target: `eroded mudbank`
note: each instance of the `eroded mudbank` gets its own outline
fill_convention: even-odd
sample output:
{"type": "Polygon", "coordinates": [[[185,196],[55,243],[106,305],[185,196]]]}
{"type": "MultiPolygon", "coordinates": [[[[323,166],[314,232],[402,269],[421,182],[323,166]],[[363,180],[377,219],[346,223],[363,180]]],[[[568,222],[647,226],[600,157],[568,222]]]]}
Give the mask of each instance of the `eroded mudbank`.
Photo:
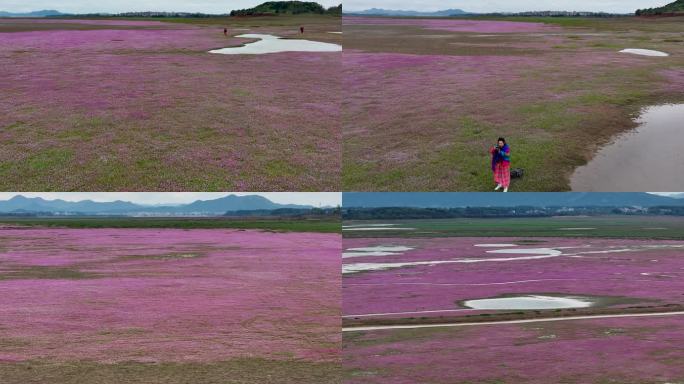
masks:
{"type": "Polygon", "coordinates": [[[342,46],[337,44],[327,43],[301,39],[286,39],[274,35],[262,34],[243,34],[235,37],[250,39],[258,39],[257,41],[245,44],[241,46],[218,49],[209,51],[210,53],[221,54],[262,54],[288,52],[338,52],[342,50],[342,46]]]}

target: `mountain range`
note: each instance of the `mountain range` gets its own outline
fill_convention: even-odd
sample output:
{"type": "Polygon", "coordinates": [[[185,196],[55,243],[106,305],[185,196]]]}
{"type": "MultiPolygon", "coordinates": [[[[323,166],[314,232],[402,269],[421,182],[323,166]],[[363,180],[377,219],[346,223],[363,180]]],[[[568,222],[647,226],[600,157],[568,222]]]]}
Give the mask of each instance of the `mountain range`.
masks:
{"type": "Polygon", "coordinates": [[[409,10],[393,10],[387,9],[373,8],[367,10],[352,12],[348,14],[357,15],[391,16],[423,17],[445,17],[459,15],[463,15],[474,14],[460,9],[451,9],[428,12],[409,10]]]}
{"type": "Polygon", "coordinates": [[[0,17],[42,17],[55,16],[59,16],[68,15],[55,10],[41,10],[37,11],[21,13],[16,13],[10,12],[0,11],[0,17]]]}
{"type": "Polygon", "coordinates": [[[0,213],[31,212],[94,215],[139,215],[143,214],[158,215],[222,215],[228,212],[255,210],[272,210],[286,208],[308,209],[314,207],[306,205],[282,204],[275,203],[262,196],[256,195],[247,195],[243,196],[231,195],[211,200],[199,200],[188,204],[169,206],[148,206],[124,201],[100,202],[89,200],[74,202],[62,200],[46,200],[39,197],[31,198],[16,194],[12,199],[0,201],[0,213]]]}
{"type": "Polygon", "coordinates": [[[669,197],[645,193],[586,193],[576,192],[554,193],[479,193],[475,192],[465,193],[432,193],[428,192],[412,193],[373,193],[354,192],[343,194],[343,208],[407,207],[424,208],[493,207],[509,207],[522,206],[545,207],[588,207],[592,206],[611,207],[642,207],[665,206],[684,206],[684,194],[669,197]]]}

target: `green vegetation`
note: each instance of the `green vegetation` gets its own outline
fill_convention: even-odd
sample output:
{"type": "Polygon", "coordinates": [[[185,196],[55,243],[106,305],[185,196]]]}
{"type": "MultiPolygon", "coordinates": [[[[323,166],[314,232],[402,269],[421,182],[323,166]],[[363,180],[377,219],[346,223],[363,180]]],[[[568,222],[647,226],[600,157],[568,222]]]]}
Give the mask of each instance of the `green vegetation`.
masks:
{"type": "Polygon", "coordinates": [[[635,31],[661,33],[668,32],[677,32],[681,31],[681,21],[678,19],[667,18],[651,19],[647,19],[630,16],[620,16],[607,18],[591,17],[566,17],[532,16],[528,17],[524,16],[474,16],[467,19],[495,20],[502,21],[527,22],[538,22],[568,28],[591,28],[604,31],[635,31]]]}
{"type": "Polygon", "coordinates": [[[515,237],[582,237],[615,238],[678,239],[684,239],[684,219],[676,217],[650,216],[608,216],[595,217],[561,217],[539,218],[467,218],[445,219],[405,220],[365,221],[345,221],[343,225],[353,225],[379,223],[396,224],[396,227],[413,228],[410,230],[344,231],[344,238],[359,237],[515,237]]]}
{"type": "Polygon", "coordinates": [[[638,16],[664,15],[684,14],[684,0],[676,0],[676,1],[661,7],[642,9],[637,10],[635,13],[638,16]]]}
{"type": "Polygon", "coordinates": [[[206,229],[220,228],[233,229],[250,229],[283,232],[311,232],[334,233],[340,232],[342,223],[337,219],[307,219],[297,220],[293,219],[261,218],[237,220],[233,218],[143,218],[121,217],[71,217],[49,218],[0,217],[0,226],[5,225],[78,228],[170,228],[193,229],[199,228],[206,229]]]}
{"type": "Polygon", "coordinates": [[[315,2],[287,1],[274,1],[270,2],[266,2],[253,8],[238,10],[234,10],[229,14],[232,16],[254,16],[275,15],[320,14],[328,14],[341,15],[342,11],[342,5],[326,9],[321,5],[315,2]]]}
{"type": "Polygon", "coordinates": [[[559,206],[543,207],[518,205],[509,207],[493,207],[485,206],[450,208],[387,207],[369,208],[352,208],[344,211],[343,216],[344,220],[393,220],[416,219],[441,219],[464,218],[498,218],[553,217],[561,217],[615,215],[668,216],[684,216],[684,206],[658,206],[646,208],[595,206],[573,207],[571,211],[567,207],[559,206]]]}
{"type": "Polygon", "coordinates": [[[73,268],[50,266],[31,266],[29,267],[18,267],[8,272],[0,274],[0,281],[12,279],[83,279],[94,278],[100,276],[96,273],[86,272],[73,268]]]}

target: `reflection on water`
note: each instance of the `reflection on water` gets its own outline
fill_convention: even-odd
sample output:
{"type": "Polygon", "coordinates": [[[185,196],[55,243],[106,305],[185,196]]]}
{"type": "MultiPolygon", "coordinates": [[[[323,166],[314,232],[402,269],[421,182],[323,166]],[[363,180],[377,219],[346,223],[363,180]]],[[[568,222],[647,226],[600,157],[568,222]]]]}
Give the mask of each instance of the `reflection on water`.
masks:
{"type": "Polygon", "coordinates": [[[681,137],[684,119],[684,104],[664,105],[645,108],[637,121],[639,125],[636,129],[620,135],[611,143],[601,149],[587,165],[577,168],[571,179],[571,186],[573,191],[677,191],[684,190],[684,180],[681,176],[684,163],[684,150],[682,150],[681,137]]]}

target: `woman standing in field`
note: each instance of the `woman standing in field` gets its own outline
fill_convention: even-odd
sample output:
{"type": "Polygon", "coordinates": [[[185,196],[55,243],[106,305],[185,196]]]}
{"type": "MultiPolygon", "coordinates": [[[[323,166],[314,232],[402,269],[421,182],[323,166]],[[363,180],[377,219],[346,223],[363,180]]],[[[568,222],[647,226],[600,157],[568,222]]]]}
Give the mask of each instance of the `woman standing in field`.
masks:
{"type": "Polygon", "coordinates": [[[494,174],[494,180],[497,184],[495,191],[497,191],[503,187],[505,192],[507,192],[510,184],[510,148],[504,138],[500,137],[496,146],[490,149],[490,153],[492,156],[492,170],[494,174]]]}

